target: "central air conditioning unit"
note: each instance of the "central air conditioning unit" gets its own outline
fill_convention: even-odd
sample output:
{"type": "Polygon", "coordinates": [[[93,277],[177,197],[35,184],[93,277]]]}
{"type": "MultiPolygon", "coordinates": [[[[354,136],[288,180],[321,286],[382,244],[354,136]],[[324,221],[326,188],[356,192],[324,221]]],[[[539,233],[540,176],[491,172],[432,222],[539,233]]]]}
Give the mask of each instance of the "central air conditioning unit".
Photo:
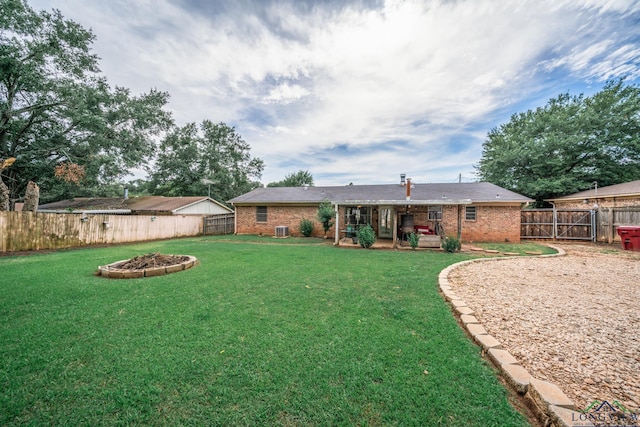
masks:
{"type": "Polygon", "coordinates": [[[289,237],[289,227],[287,226],[276,226],[275,229],[275,236],[280,238],[289,237]]]}

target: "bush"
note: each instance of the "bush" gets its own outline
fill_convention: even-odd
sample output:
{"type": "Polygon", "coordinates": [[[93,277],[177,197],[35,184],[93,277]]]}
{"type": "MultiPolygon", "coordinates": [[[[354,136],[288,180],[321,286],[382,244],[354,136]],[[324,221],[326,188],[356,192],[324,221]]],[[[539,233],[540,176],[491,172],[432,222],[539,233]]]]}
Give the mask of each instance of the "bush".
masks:
{"type": "Polygon", "coordinates": [[[418,247],[419,241],[419,236],[417,233],[413,232],[409,235],[408,240],[410,245],[413,250],[414,250],[418,247]]]}
{"type": "Polygon", "coordinates": [[[357,234],[360,245],[364,248],[369,248],[375,243],[376,239],[375,233],[371,225],[365,225],[359,229],[357,234]]]}
{"type": "Polygon", "coordinates": [[[312,221],[308,219],[302,219],[300,223],[300,231],[303,236],[308,237],[312,235],[314,227],[314,225],[312,221]]]}
{"type": "Polygon", "coordinates": [[[322,225],[324,232],[325,236],[333,224],[333,220],[336,215],[335,211],[333,207],[329,201],[325,200],[319,206],[317,215],[318,219],[322,225]]]}
{"type": "Polygon", "coordinates": [[[447,252],[448,252],[452,253],[460,250],[461,248],[461,243],[459,239],[454,237],[446,237],[443,242],[442,244],[442,248],[447,252]]]}

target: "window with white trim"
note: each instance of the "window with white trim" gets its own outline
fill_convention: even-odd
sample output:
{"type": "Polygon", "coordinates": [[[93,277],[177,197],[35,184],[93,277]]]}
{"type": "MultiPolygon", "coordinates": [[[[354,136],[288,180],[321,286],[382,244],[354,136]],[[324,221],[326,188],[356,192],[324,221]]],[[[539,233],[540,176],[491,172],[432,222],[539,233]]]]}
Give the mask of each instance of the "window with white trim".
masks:
{"type": "Polygon", "coordinates": [[[256,222],[267,222],[267,206],[256,206],[256,222]]]}
{"type": "Polygon", "coordinates": [[[477,217],[477,211],[476,206],[465,206],[465,220],[468,221],[476,221],[477,217]]]}

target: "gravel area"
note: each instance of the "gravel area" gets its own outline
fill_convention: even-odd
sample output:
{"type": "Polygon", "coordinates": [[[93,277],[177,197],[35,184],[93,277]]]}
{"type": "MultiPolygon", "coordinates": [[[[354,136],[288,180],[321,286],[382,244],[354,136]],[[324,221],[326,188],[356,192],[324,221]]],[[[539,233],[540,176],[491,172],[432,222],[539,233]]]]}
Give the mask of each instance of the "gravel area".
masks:
{"type": "Polygon", "coordinates": [[[623,251],[613,246],[578,244],[553,244],[567,251],[566,255],[557,257],[522,257],[468,264],[453,270],[449,275],[450,286],[456,294],[465,301],[488,332],[501,342],[533,377],[555,383],[574,401],[578,408],[585,408],[595,400],[618,401],[631,410],[640,410],[640,252],[623,251]]]}

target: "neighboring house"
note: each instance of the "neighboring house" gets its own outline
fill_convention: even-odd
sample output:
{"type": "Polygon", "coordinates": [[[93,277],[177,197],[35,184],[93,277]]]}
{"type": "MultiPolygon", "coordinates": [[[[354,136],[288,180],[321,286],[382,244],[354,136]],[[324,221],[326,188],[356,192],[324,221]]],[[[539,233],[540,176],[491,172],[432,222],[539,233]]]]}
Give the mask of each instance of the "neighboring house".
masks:
{"type": "Polygon", "coordinates": [[[77,198],[44,204],[38,207],[38,212],[70,213],[69,212],[93,214],[115,214],[148,215],[156,216],[163,215],[212,215],[233,213],[232,209],[217,201],[208,197],[175,197],[153,196],[141,196],[143,197],[109,198],[77,198]]]}
{"type": "Polygon", "coordinates": [[[557,209],[596,209],[630,207],[640,207],[640,180],[598,188],[596,186],[592,189],[553,199],[545,200],[552,203],[557,209]]]}
{"type": "Polygon", "coordinates": [[[291,235],[299,235],[299,226],[302,219],[315,221],[314,235],[323,236],[323,230],[317,218],[318,205],[324,201],[329,201],[337,212],[336,221],[328,235],[334,237],[336,245],[344,237],[346,231],[364,224],[371,224],[379,238],[396,240],[405,234],[416,226],[428,232],[439,230],[448,236],[460,236],[463,241],[520,242],[520,209],[533,200],[487,182],[467,183],[415,184],[401,178],[400,184],[378,185],[356,185],[321,187],[306,186],[300,187],[275,187],[259,188],[228,201],[236,208],[236,233],[274,235],[276,227],[287,226],[291,235]]]}

